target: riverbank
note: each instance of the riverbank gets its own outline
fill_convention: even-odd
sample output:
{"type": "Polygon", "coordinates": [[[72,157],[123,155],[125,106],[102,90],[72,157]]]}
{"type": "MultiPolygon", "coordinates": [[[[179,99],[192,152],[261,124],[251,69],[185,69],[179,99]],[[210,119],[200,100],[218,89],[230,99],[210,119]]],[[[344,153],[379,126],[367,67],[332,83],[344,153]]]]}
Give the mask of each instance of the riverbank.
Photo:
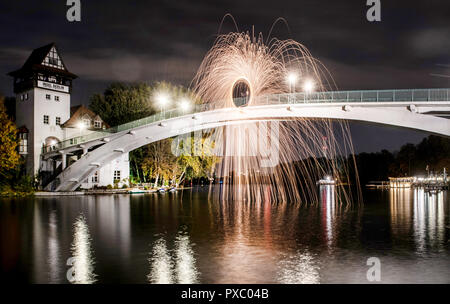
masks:
{"type": "MultiPolygon", "coordinates": [[[[131,188],[125,189],[101,189],[91,190],[79,191],[61,192],[57,192],[39,191],[34,193],[34,196],[38,197],[61,196],[69,196],[92,195],[100,195],[123,194],[134,194],[128,192],[133,189],[131,188]]],[[[143,194],[158,193],[158,189],[153,189],[149,190],[143,190],[138,194],[143,194]]],[[[177,191],[186,189],[190,189],[192,187],[185,187],[181,188],[176,188],[177,191]]]]}

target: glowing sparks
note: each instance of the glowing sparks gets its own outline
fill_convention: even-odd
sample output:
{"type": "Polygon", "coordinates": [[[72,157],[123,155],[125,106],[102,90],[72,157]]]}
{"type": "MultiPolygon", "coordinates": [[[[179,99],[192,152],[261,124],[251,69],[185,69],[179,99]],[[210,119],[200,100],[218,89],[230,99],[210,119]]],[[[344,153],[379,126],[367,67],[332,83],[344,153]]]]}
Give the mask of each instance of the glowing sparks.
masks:
{"type": "MultiPolygon", "coordinates": [[[[343,122],[332,123],[329,119],[312,119],[299,118],[295,120],[285,121],[272,126],[252,122],[244,124],[226,126],[220,129],[213,130],[216,150],[221,152],[222,159],[215,172],[216,176],[224,178],[224,184],[233,184],[239,186],[221,194],[224,199],[238,199],[251,200],[256,197],[267,196],[267,185],[271,185],[269,192],[273,201],[319,201],[315,182],[327,174],[338,177],[336,181],[348,183],[348,170],[343,156],[353,153],[347,124],[343,122]],[[247,134],[259,134],[262,128],[270,132],[275,126],[277,129],[276,137],[272,134],[262,138],[270,144],[277,143],[277,158],[273,159],[270,153],[255,155],[251,149],[261,145],[261,136],[247,134]],[[327,148],[324,153],[322,139],[325,135],[327,148]],[[339,141],[335,135],[335,130],[339,130],[339,141]],[[294,167],[292,162],[300,162],[300,166],[294,167]],[[271,163],[270,166],[263,166],[264,161],[271,163]]],[[[198,99],[207,104],[209,109],[228,108],[250,106],[244,111],[251,111],[251,106],[265,105],[272,94],[295,93],[295,84],[300,81],[303,91],[302,101],[307,99],[306,93],[334,88],[332,79],[325,67],[313,57],[303,45],[293,40],[280,40],[273,38],[266,44],[261,33],[256,36],[245,33],[231,33],[219,36],[201,64],[192,83],[192,88],[198,99]],[[303,75],[308,75],[307,79],[302,79],[303,75]]],[[[350,194],[343,191],[343,195],[347,202],[350,194]]],[[[293,96],[288,102],[294,102],[297,97],[293,96]]]]}

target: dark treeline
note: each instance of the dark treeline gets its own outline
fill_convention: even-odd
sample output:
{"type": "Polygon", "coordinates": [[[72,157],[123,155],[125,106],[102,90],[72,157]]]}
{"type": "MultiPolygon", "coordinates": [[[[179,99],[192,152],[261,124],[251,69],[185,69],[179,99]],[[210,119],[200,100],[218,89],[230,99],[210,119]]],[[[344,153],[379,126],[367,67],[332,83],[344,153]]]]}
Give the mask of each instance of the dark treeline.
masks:
{"type": "MultiPolygon", "coordinates": [[[[402,146],[399,151],[392,153],[386,150],[374,153],[362,153],[355,155],[360,181],[363,185],[370,181],[379,181],[386,180],[390,177],[426,175],[428,169],[429,173],[441,173],[444,167],[450,169],[450,139],[437,136],[431,135],[423,139],[420,143],[416,145],[408,143],[402,146]]],[[[351,171],[354,171],[351,160],[349,162],[351,171]]]]}

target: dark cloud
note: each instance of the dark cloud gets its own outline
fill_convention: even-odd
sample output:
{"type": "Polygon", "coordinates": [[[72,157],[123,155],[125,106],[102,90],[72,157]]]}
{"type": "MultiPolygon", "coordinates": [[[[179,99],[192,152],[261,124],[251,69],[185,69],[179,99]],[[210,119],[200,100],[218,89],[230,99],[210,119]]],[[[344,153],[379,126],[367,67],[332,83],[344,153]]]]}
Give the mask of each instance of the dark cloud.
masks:
{"type": "MultiPolygon", "coordinates": [[[[90,95],[102,91],[107,84],[113,81],[145,81],[166,80],[185,85],[189,84],[204,55],[213,43],[223,16],[230,12],[235,18],[240,30],[250,30],[253,24],[256,31],[267,35],[272,24],[278,17],[283,17],[288,23],[288,27],[281,22],[276,25],[272,35],[282,39],[292,38],[302,43],[329,68],[340,89],[360,89],[448,87],[450,78],[433,76],[433,74],[448,74],[448,68],[436,65],[449,64],[450,23],[448,13],[450,9],[450,1],[390,1],[382,0],[382,22],[372,24],[366,20],[366,0],[337,1],[303,0],[290,1],[282,0],[213,1],[209,0],[195,1],[183,0],[161,1],[82,1],[82,23],[68,23],[65,18],[67,8],[64,1],[43,0],[39,1],[19,1],[3,1],[0,5],[0,39],[2,43],[0,50],[0,91],[8,95],[12,94],[12,81],[6,73],[21,66],[32,49],[53,41],[57,43],[70,70],[81,77],[74,82],[74,101],[87,104],[90,95]]],[[[384,139],[398,146],[410,139],[416,142],[418,133],[398,133],[376,128],[379,132],[387,134],[384,139]]],[[[227,17],[221,32],[234,30],[234,23],[227,17]]],[[[375,129],[355,128],[356,135],[375,129]]],[[[376,145],[367,145],[366,149],[376,149],[376,145]]]]}

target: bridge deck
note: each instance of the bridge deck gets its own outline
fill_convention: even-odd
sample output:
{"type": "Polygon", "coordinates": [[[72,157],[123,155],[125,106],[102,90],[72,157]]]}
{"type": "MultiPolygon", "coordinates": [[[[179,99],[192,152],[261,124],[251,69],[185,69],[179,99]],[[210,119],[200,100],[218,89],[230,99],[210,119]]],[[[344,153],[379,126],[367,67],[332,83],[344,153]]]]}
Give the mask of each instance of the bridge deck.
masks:
{"type": "MultiPolygon", "coordinates": [[[[335,103],[366,103],[381,104],[390,103],[395,104],[408,102],[413,103],[449,102],[450,94],[450,89],[446,88],[440,89],[419,89],[385,90],[345,91],[316,92],[308,93],[301,92],[297,93],[268,95],[257,97],[254,104],[258,106],[265,105],[288,104],[312,104],[335,103]]],[[[169,110],[127,123],[85,135],[78,136],[59,142],[55,145],[43,147],[43,154],[50,154],[82,144],[106,138],[116,133],[131,130],[138,127],[157,122],[190,114],[204,112],[213,109],[214,105],[204,104],[194,106],[189,112],[178,109],[169,110]]]]}

